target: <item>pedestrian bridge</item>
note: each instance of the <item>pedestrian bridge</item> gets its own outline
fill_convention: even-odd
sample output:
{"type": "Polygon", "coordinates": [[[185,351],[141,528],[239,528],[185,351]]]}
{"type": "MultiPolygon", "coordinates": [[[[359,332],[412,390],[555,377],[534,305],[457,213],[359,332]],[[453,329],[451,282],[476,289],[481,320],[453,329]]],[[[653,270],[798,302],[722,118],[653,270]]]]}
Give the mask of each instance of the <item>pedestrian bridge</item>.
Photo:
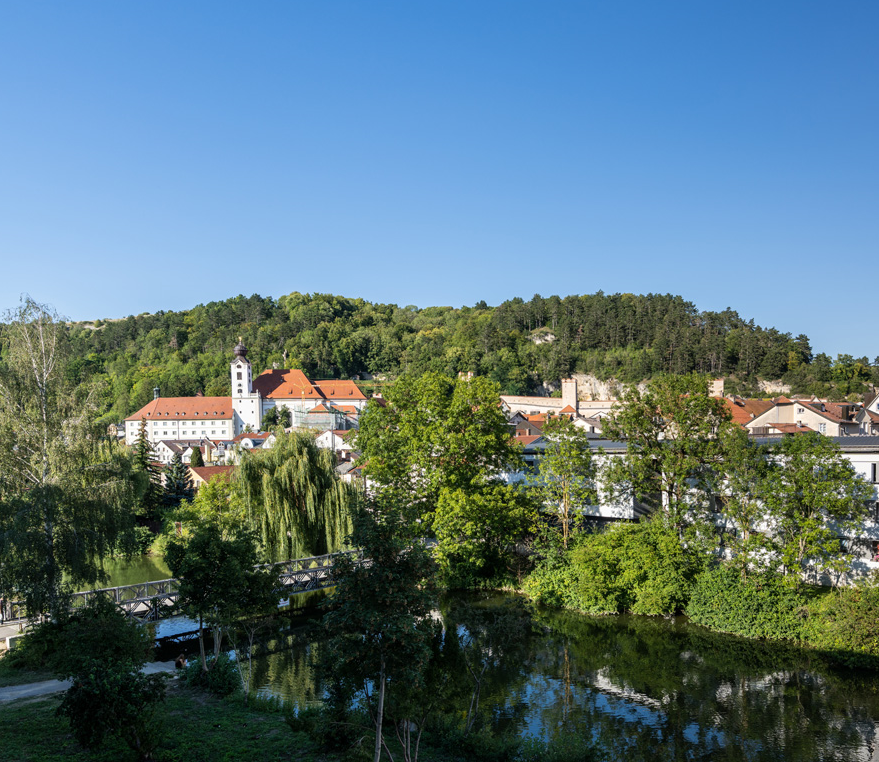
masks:
{"type": "MultiPolygon", "coordinates": [[[[84,607],[94,596],[103,595],[114,601],[129,618],[145,621],[155,621],[174,613],[179,595],[177,579],[172,578],[117,587],[104,588],[74,593],[71,600],[71,609],[74,611],[84,607]]],[[[278,575],[279,587],[283,592],[284,598],[329,587],[334,584],[332,571],[335,560],[341,556],[360,557],[360,551],[347,551],[326,555],[285,561],[256,567],[271,569],[278,575]]],[[[22,624],[30,621],[21,602],[0,603],[0,626],[22,624]]]]}

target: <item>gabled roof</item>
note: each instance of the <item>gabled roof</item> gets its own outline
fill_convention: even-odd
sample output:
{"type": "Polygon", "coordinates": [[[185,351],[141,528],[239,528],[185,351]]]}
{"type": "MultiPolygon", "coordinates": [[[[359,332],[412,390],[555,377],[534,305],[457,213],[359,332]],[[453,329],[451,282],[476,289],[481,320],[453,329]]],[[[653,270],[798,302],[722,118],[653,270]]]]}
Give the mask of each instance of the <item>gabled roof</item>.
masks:
{"type": "Polygon", "coordinates": [[[249,433],[242,433],[234,437],[231,441],[236,443],[244,440],[245,439],[249,439],[261,442],[271,436],[273,432],[251,432],[249,433]]]}
{"type": "Polygon", "coordinates": [[[773,402],[768,400],[746,399],[736,397],[732,398],[723,397],[723,401],[730,413],[734,423],[743,426],[755,418],[773,407],[773,402]]]}
{"type": "Polygon", "coordinates": [[[225,479],[229,479],[237,466],[228,465],[230,466],[207,466],[197,467],[189,466],[190,471],[197,475],[200,481],[207,483],[213,478],[218,476],[225,479]]]}
{"type": "Polygon", "coordinates": [[[181,418],[202,420],[207,419],[214,421],[218,420],[231,419],[233,415],[232,397],[160,397],[149,402],[134,414],[124,420],[133,421],[144,418],[148,420],[180,420],[181,418]]]}
{"type": "Polygon", "coordinates": [[[312,409],[308,411],[308,414],[329,414],[331,411],[327,406],[322,403],[312,409]]]}
{"type": "Polygon", "coordinates": [[[572,406],[568,405],[567,405],[558,412],[561,414],[576,414],[577,412],[572,406]]]}
{"type": "Polygon", "coordinates": [[[810,428],[809,426],[792,423],[769,423],[768,426],[786,434],[816,433],[814,429],[810,428]]]}
{"type": "Polygon", "coordinates": [[[323,397],[329,400],[366,400],[365,396],[353,381],[347,380],[318,380],[313,383],[323,397]]]}
{"type": "Polygon", "coordinates": [[[323,397],[300,369],[274,369],[263,371],[253,382],[253,390],[268,399],[319,399],[323,397]]]}

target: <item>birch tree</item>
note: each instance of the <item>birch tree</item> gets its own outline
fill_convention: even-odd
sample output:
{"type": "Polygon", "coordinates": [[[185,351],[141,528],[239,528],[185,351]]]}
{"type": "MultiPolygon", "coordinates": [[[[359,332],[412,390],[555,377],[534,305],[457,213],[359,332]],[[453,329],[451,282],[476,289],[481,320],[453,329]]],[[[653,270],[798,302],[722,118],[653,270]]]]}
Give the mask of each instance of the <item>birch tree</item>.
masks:
{"type": "Polygon", "coordinates": [[[0,596],[23,600],[30,614],[48,612],[55,618],[62,613],[65,584],[95,583],[102,576],[101,559],[113,551],[120,537],[129,536],[132,509],[138,500],[144,479],[133,472],[131,459],[116,442],[108,442],[94,422],[96,411],[94,388],[88,386],[72,387],[65,379],[67,347],[63,322],[52,309],[25,296],[18,309],[4,315],[2,358],[0,365],[0,560],[0,596]]]}

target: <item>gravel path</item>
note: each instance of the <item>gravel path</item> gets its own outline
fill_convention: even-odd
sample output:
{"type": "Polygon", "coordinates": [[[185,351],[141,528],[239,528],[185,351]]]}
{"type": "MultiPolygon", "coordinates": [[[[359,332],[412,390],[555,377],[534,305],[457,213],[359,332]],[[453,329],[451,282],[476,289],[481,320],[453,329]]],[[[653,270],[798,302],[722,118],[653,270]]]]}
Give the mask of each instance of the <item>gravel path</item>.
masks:
{"type": "MultiPolygon", "coordinates": [[[[72,681],[49,680],[35,683],[0,688],[0,703],[12,701],[24,698],[30,698],[65,691],[70,687],[72,681]]],[[[163,672],[174,672],[175,668],[173,660],[168,662],[154,662],[146,664],[142,671],[146,674],[151,674],[163,672]]]]}

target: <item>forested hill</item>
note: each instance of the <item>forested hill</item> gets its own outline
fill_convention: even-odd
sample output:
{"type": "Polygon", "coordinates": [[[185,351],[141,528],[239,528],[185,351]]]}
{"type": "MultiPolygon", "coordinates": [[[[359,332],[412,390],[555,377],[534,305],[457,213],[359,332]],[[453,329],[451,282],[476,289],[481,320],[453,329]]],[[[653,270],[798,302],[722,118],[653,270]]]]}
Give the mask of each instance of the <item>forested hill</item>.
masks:
{"type": "Polygon", "coordinates": [[[737,377],[739,386],[753,384],[757,377],[787,380],[796,390],[829,392],[833,380],[838,393],[857,392],[873,370],[842,357],[835,370],[826,355],[813,358],[808,338],[761,327],[740,317],[735,311],[703,312],[677,295],[598,294],[584,296],[516,298],[491,308],[482,302],[473,307],[401,307],[330,295],[293,293],[278,299],[240,296],[182,311],[140,315],[114,321],[70,324],[73,356],[69,371],[74,381],[103,376],[108,383],[106,406],[108,419],[119,420],[150,400],[154,385],[165,395],[229,395],[229,361],[239,335],[243,337],[256,373],[268,367],[299,367],[312,378],[352,377],[356,375],[418,373],[430,370],[451,374],[469,370],[495,379],[506,393],[531,393],[544,382],[555,383],[573,371],[637,382],[660,372],[684,373],[692,370],[737,377]]]}

